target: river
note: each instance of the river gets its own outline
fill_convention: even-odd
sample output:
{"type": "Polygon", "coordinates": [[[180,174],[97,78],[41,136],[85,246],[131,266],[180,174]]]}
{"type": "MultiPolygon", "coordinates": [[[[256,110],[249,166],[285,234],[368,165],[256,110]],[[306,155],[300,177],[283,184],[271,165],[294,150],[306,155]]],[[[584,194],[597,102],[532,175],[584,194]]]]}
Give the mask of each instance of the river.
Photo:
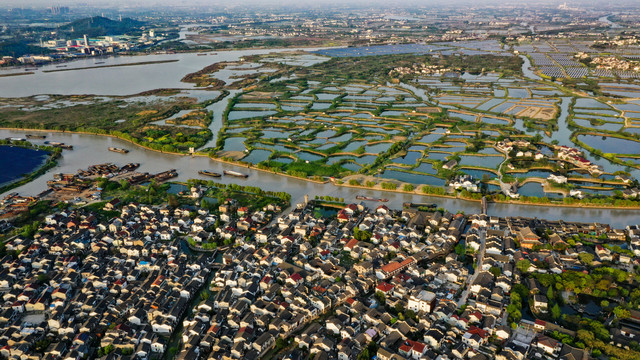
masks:
{"type": "Polygon", "coordinates": [[[521,56],[519,57],[523,59],[522,71],[524,76],[530,79],[535,80],[541,80],[542,78],[534,73],[531,69],[532,68],[532,64],[530,62],[529,58],[523,55],[519,55],[521,56]]]}
{"type": "MultiPolygon", "coordinates": [[[[67,63],[66,71],[43,72],[51,70],[62,70],[55,64],[41,66],[30,75],[0,77],[0,97],[11,98],[47,94],[74,95],[129,95],[160,88],[195,89],[195,84],[181,82],[182,78],[187,74],[198,71],[207,66],[217,62],[230,61],[236,61],[245,56],[283,51],[282,49],[253,49],[247,50],[210,52],[207,56],[199,56],[195,53],[165,54],[158,54],[143,56],[115,56],[103,58],[89,58],[77,60],[67,63]],[[159,61],[174,61],[170,62],[126,66],[110,67],[103,66],[159,61]],[[102,66],[99,68],[71,70],[72,69],[102,66]]],[[[0,75],[17,71],[13,70],[0,70],[0,75]]],[[[289,52],[301,49],[284,49],[289,52]]],[[[315,51],[317,47],[304,50],[315,51]]]]}
{"type": "Polygon", "coordinates": [[[609,16],[612,16],[610,15],[605,15],[607,16],[600,17],[598,20],[598,21],[603,22],[609,25],[611,27],[609,28],[615,29],[622,28],[622,26],[609,20],[609,16]]]}
{"type": "MultiPolygon", "coordinates": [[[[205,157],[194,157],[155,152],[141,148],[119,139],[104,136],[42,131],[47,136],[47,140],[65,142],[74,146],[74,150],[64,150],[58,166],[39,178],[14,190],[24,195],[34,195],[46,189],[46,181],[51,179],[53,173],[73,173],[94,164],[110,162],[120,165],[130,162],[139,162],[141,165],[138,171],[153,173],[176,168],[179,174],[177,181],[185,181],[191,178],[212,179],[198,174],[198,170],[207,169],[216,172],[222,172],[225,168],[243,172],[249,175],[249,179],[241,179],[230,177],[223,177],[214,181],[224,183],[233,183],[257,186],[269,191],[284,191],[290,193],[294,203],[301,202],[306,194],[313,198],[317,195],[326,195],[343,198],[349,202],[360,202],[355,199],[356,195],[379,197],[383,196],[389,199],[387,206],[400,209],[403,202],[432,202],[453,212],[462,211],[469,213],[479,213],[480,203],[457,199],[435,197],[389,192],[382,193],[376,190],[358,189],[327,184],[320,184],[217,162],[205,157]],[[111,146],[126,148],[130,150],[129,154],[114,153],[106,149],[111,146]]],[[[534,217],[568,221],[603,222],[619,227],[637,223],[640,215],[640,210],[590,209],[523,205],[515,204],[489,204],[489,215],[498,216],[515,216],[534,217]]],[[[0,138],[25,136],[25,131],[12,130],[0,130],[0,138]]],[[[33,143],[41,143],[45,140],[34,140],[33,143]]],[[[372,207],[377,203],[370,203],[372,207]]],[[[36,132],[30,129],[29,133],[36,132]]]]}

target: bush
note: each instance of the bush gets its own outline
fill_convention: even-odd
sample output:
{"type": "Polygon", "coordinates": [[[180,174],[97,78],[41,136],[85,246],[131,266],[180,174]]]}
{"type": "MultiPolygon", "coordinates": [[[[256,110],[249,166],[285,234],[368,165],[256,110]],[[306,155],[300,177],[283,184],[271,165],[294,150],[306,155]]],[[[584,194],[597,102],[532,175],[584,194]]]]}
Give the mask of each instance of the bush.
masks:
{"type": "Polygon", "coordinates": [[[382,183],[381,184],[382,188],[386,190],[396,190],[397,188],[397,184],[394,183],[384,182],[382,183]]]}

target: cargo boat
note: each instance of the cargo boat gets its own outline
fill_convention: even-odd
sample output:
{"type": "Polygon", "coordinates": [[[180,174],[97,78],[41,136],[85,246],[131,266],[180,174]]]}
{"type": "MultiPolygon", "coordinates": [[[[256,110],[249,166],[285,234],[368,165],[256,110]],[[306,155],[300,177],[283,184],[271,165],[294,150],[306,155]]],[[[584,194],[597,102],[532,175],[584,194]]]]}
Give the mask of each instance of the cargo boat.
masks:
{"type": "Polygon", "coordinates": [[[130,163],[128,164],[127,164],[121,168],[121,171],[125,171],[130,172],[135,170],[141,165],[138,163],[130,163]]]}
{"type": "Polygon", "coordinates": [[[238,172],[229,170],[225,170],[222,172],[226,175],[238,177],[244,178],[248,178],[248,176],[249,175],[238,172]]]}
{"type": "Polygon", "coordinates": [[[197,172],[201,175],[202,175],[214,177],[219,177],[223,176],[219,173],[209,171],[205,170],[202,170],[197,172]]]}
{"type": "Polygon", "coordinates": [[[55,142],[51,141],[53,142],[46,142],[44,143],[54,147],[58,147],[64,149],[72,150],[73,148],[73,146],[60,142],[55,142]]]}
{"type": "Polygon", "coordinates": [[[385,198],[375,198],[359,195],[358,196],[357,194],[356,199],[360,200],[371,201],[384,202],[388,202],[389,200],[385,198]]]}
{"type": "Polygon", "coordinates": [[[30,134],[26,134],[26,138],[29,139],[45,139],[46,137],[46,135],[40,135],[30,134]]]}
{"type": "Polygon", "coordinates": [[[153,177],[155,180],[160,182],[165,181],[178,176],[177,170],[173,169],[171,170],[170,170],[153,175],[153,177]]]}
{"type": "Polygon", "coordinates": [[[129,150],[121,148],[111,147],[109,147],[108,150],[114,152],[122,153],[125,154],[129,152],[129,150]]]}

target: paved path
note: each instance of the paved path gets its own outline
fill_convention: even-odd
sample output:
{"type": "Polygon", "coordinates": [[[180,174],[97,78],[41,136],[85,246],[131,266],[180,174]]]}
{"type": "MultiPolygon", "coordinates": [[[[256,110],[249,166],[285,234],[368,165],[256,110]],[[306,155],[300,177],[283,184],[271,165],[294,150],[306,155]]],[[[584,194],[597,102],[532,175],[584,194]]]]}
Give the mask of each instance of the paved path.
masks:
{"type": "Polygon", "coordinates": [[[469,293],[469,289],[471,285],[475,280],[478,274],[481,270],[484,258],[486,239],[486,229],[482,229],[479,233],[480,247],[477,256],[477,265],[474,272],[472,276],[468,278],[467,282],[465,284],[465,289],[461,295],[458,303],[458,307],[462,306],[462,305],[466,304],[469,293]]]}

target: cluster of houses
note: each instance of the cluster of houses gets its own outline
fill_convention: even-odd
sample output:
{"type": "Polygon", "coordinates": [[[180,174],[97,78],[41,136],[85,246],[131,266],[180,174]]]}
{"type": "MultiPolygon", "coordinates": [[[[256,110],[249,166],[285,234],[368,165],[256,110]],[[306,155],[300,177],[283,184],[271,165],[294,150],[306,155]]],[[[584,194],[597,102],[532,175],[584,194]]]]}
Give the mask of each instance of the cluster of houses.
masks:
{"type": "Polygon", "coordinates": [[[592,58],[591,63],[596,65],[596,68],[600,69],[629,71],[640,72],[640,64],[636,61],[631,61],[627,59],[615,57],[616,56],[603,56],[601,57],[596,57],[592,58]]]}
{"type": "MultiPolygon", "coordinates": [[[[88,357],[141,360],[160,358],[175,343],[177,359],[257,359],[284,347],[291,358],[354,360],[374,343],[378,359],[490,359],[521,360],[528,358],[588,359],[588,354],[548,337],[545,331],[563,329],[545,322],[530,323],[530,331],[512,329],[506,322],[511,287],[522,280],[515,263],[529,258],[532,272],[558,272],[584,269],[577,256],[582,252],[594,252],[594,260],[628,269],[638,262],[640,251],[640,227],[617,230],[601,224],[573,224],[521,218],[502,218],[413,209],[393,210],[384,205],[369,209],[363,202],[336,209],[336,216],[316,218],[312,204],[302,204],[270,223],[263,212],[250,213],[229,198],[214,215],[207,210],[109,202],[106,210],[120,212],[116,218],[100,221],[100,215],[83,209],[61,211],[47,216],[34,237],[18,237],[9,243],[0,268],[0,356],[9,359],[80,359],[88,357]],[[606,235],[608,242],[631,240],[629,248],[636,256],[613,252],[603,245],[560,247],[572,234],[606,235]],[[187,238],[201,237],[203,243],[211,237],[229,240],[230,246],[217,256],[216,251],[193,252],[184,246],[187,238]],[[454,248],[462,242],[475,259],[475,267],[461,261],[454,248]],[[542,227],[550,230],[544,238],[535,231],[542,227]],[[538,269],[539,260],[549,265],[538,269]]],[[[546,314],[550,308],[541,285],[527,277],[533,313],[546,314]]],[[[633,317],[620,324],[620,341],[640,335],[633,317]]]]}
{"type": "Polygon", "coordinates": [[[9,359],[83,359],[97,354],[100,349],[112,349],[107,359],[118,358],[115,353],[129,353],[131,359],[149,359],[163,354],[167,349],[167,338],[175,331],[194,296],[207,285],[213,259],[212,254],[186,255],[175,236],[163,237],[165,222],[167,231],[173,234],[188,231],[190,222],[174,227],[184,217],[178,211],[135,204],[129,204],[121,208],[121,215],[114,220],[100,222],[97,215],[86,210],[61,211],[46,217],[37,234],[30,238],[18,237],[7,244],[7,250],[18,255],[4,255],[0,268],[0,291],[3,301],[0,310],[0,356],[9,359]]]}
{"type": "Polygon", "coordinates": [[[499,141],[495,144],[496,149],[503,153],[507,154],[511,152],[515,148],[519,148],[524,149],[528,148],[531,144],[530,142],[522,139],[512,140],[506,137],[506,139],[499,141]]]}
{"type": "Polygon", "coordinates": [[[562,160],[566,161],[579,168],[584,169],[588,171],[593,174],[600,174],[603,172],[603,168],[599,165],[591,163],[590,161],[584,158],[581,151],[575,148],[570,147],[561,145],[554,148],[557,152],[557,157],[562,160]]]}
{"type": "Polygon", "coordinates": [[[27,211],[30,205],[31,205],[37,201],[37,197],[29,196],[22,196],[16,193],[10,193],[0,200],[0,219],[6,219],[11,218],[22,212],[27,211]]]}
{"type": "Polygon", "coordinates": [[[439,76],[443,74],[450,73],[455,73],[460,72],[460,68],[448,68],[437,65],[428,65],[424,63],[420,64],[415,64],[410,67],[397,67],[391,70],[389,73],[390,76],[407,75],[430,75],[439,76]]]}
{"type": "Polygon", "coordinates": [[[479,192],[479,187],[480,181],[473,178],[473,176],[466,174],[462,175],[458,175],[453,178],[447,182],[447,186],[453,189],[457,190],[462,189],[466,190],[470,192],[479,192]]]}
{"type": "MultiPolygon", "coordinates": [[[[315,218],[311,207],[301,205],[272,225],[258,229],[254,242],[237,242],[237,246],[225,252],[222,267],[215,273],[211,285],[216,295],[202,302],[186,322],[182,348],[177,359],[224,358],[231,359],[260,358],[278,346],[289,346],[287,353],[292,358],[332,359],[354,359],[373,343],[377,345],[376,357],[382,359],[498,359],[520,360],[528,358],[588,359],[588,352],[563,344],[543,334],[559,328],[541,321],[532,333],[519,334],[506,324],[506,310],[512,285],[520,281],[515,262],[538,253],[547,240],[537,235],[533,228],[548,226],[554,230],[552,241],[572,233],[602,231],[613,239],[626,233],[597,224],[541,223],[534,219],[504,218],[413,210],[393,211],[382,205],[370,210],[363,204],[350,204],[339,210],[335,219],[315,218]],[[452,248],[462,240],[481,257],[476,269],[459,261],[452,248]],[[366,240],[359,237],[364,231],[371,235],[366,240]],[[501,269],[498,277],[493,273],[495,268],[501,269]],[[206,315],[213,308],[214,316],[206,315]]],[[[543,314],[548,312],[548,302],[543,293],[535,292],[531,300],[532,310],[543,314]]],[[[557,264],[572,269],[573,262],[557,264]]]]}

